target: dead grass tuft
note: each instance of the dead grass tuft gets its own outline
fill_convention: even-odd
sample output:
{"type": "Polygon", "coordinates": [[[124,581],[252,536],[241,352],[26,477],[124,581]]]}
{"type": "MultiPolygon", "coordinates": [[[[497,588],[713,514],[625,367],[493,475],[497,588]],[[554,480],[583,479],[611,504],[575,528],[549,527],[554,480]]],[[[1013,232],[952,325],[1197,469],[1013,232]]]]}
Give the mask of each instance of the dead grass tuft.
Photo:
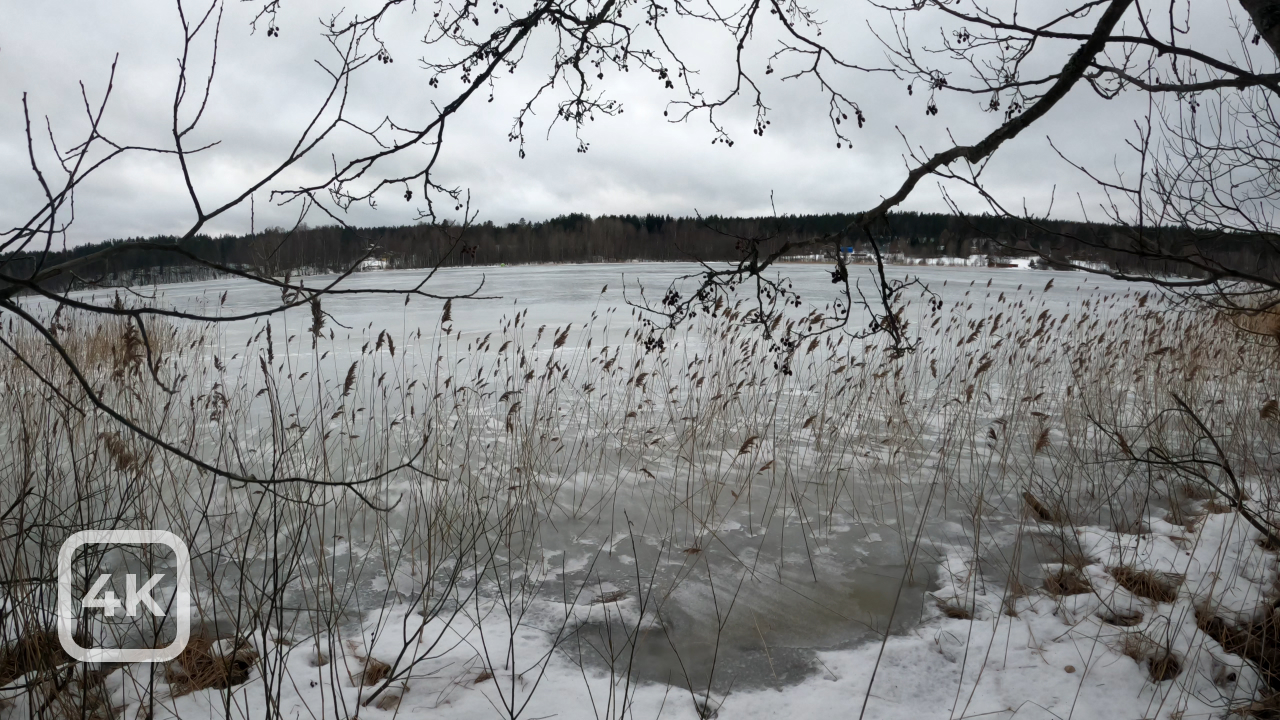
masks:
{"type": "Polygon", "coordinates": [[[1138,570],[1129,566],[1116,566],[1108,569],[1109,574],[1124,588],[1135,595],[1161,603],[1172,603],[1177,597],[1177,592],[1183,581],[1181,576],[1148,570],[1138,570]]]}
{"type": "Polygon", "coordinates": [[[54,720],[116,720],[119,716],[121,708],[113,705],[111,701],[111,693],[103,684],[103,672],[78,665],[60,670],[51,677],[39,683],[35,700],[40,703],[38,717],[54,720]]]}
{"type": "Polygon", "coordinates": [[[132,450],[130,445],[119,433],[112,431],[102,433],[100,437],[107,452],[117,470],[126,474],[134,472],[142,468],[139,456],[132,450]]]}
{"type": "Polygon", "coordinates": [[[1280,618],[1273,612],[1264,613],[1259,620],[1243,624],[1232,623],[1215,614],[1206,605],[1198,605],[1195,609],[1195,619],[1198,628],[1219,643],[1225,651],[1238,655],[1248,662],[1258,673],[1264,684],[1273,691],[1280,690],[1280,618]]]}
{"type": "Polygon", "coordinates": [[[71,357],[84,368],[104,363],[119,371],[145,362],[149,349],[153,362],[178,349],[182,342],[181,333],[173,323],[165,319],[151,318],[147,320],[145,341],[136,323],[129,318],[105,316],[85,317],[79,314],[60,327],[59,342],[71,357]]]}
{"type": "Polygon", "coordinates": [[[1258,718],[1260,720],[1280,720],[1280,694],[1275,694],[1244,706],[1232,710],[1232,714],[1244,717],[1258,718]]]}
{"type": "Polygon", "coordinates": [[[1122,654],[1145,666],[1152,681],[1158,683],[1176,678],[1182,671],[1182,662],[1177,656],[1141,633],[1133,633],[1125,636],[1119,649],[1122,654]]]}
{"type": "Polygon", "coordinates": [[[951,619],[965,620],[969,620],[973,619],[974,615],[969,609],[941,600],[937,600],[935,604],[938,609],[947,617],[951,619]]]}
{"type": "Polygon", "coordinates": [[[56,632],[51,630],[47,630],[28,634],[0,649],[0,686],[4,686],[32,671],[48,671],[73,660],[63,651],[56,632]]]}
{"type": "Polygon", "coordinates": [[[603,593],[592,600],[590,604],[595,605],[613,603],[619,602],[627,596],[627,590],[617,590],[603,593]]]}
{"type": "Polygon", "coordinates": [[[1050,507],[1041,501],[1029,491],[1024,491],[1022,496],[1030,514],[1041,522],[1056,524],[1065,524],[1068,520],[1066,514],[1057,509],[1050,507]]]}
{"type": "Polygon", "coordinates": [[[1094,564],[1095,560],[1081,550],[1077,549],[1063,548],[1059,548],[1057,554],[1059,563],[1076,569],[1081,570],[1090,565],[1094,564]]]}
{"type": "Polygon", "coordinates": [[[1124,636],[1119,649],[1121,654],[1131,658],[1136,662],[1141,663],[1149,656],[1153,643],[1145,636],[1140,633],[1132,633],[1124,636]]]}
{"type": "Polygon", "coordinates": [[[1143,621],[1144,617],[1142,613],[1137,611],[1115,610],[1104,610],[1099,611],[1098,616],[1104,623],[1119,627],[1132,627],[1138,625],[1143,621]]]}
{"type": "Polygon", "coordinates": [[[1030,595],[1031,590],[1016,576],[1009,579],[1005,596],[1002,600],[1002,607],[1005,614],[1010,617],[1017,617],[1017,599],[1030,595]]]}
{"type": "Polygon", "coordinates": [[[1200,513],[1185,513],[1180,512],[1178,517],[1173,514],[1166,515],[1164,520],[1173,525],[1180,525],[1190,534],[1197,532],[1201,524],[1208,515],[1200,513]]]}
{"type": "Polygon", "coordinates": [[[392,668],[389,664],[371,657],[362,658],[363,669],[352,676],[352,680],[356,685],[368,687],[376,685],[390,676],[392,668]]]}
{"type": "Polygon", "coordinates": [[[165,667],[165,677],[172,687],[175,697],[206,689],[227,689],[246,682],[259,656],[256,650],[243,638],[217,640],[202,634],[193,636],[179,655],[165,667]]]}
{"type": "Polygon", "coordinates": [[[1066,566],[1045,578],[1043,587],[1049,594],[1057,596],[1067,596],[1093,592],[1093,586],[1083,572],[1076,567],[1066,566]]]}
{"type": "Polygon", "coordinates": [[[1280,339],[1280,307],[1273,306],[1258,310],[1245,310],[1228,315],[1228,319],[1234,326],[1251,334],[1266,336],[1280,339]]]}
{"type": "Polygon", "coordinates": [[[1147,667],[1151,680],[1158,683],[1174,679],[1181,673],[1182,665],[1177,656],[1171,653],[1165,653],[1155,657],[1149,658],[1147,662],[1147,667]]]}
{"type": "Polygon", "coordinates": [[[1212,499],[1216,493],[1210,488],[1201,483],[1189,482],[1181,483],[1178,488],[1180,494],[1184,499],[1197,501],[1212,499]]]}
{"type": "Polygon", "coordinates": [[[1208,514],[1224,514],[1234,512],[1234,507],[1230,504],[1213,499],[1204,503],[1203,508],[1208,514]]]}

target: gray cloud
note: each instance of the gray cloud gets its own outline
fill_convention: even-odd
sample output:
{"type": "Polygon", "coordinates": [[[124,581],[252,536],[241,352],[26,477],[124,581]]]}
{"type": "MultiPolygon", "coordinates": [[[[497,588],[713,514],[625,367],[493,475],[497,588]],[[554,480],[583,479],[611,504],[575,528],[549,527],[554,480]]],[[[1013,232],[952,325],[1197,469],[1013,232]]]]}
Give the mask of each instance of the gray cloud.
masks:
{"type": "MultiPolygon", "coordinates": [[[[749,132],[754,116],[748,103],[733,105],[720,118],[735,137],[735,146],[711,145],[713,133],[702,118],[672,125],[661,115],[670,96],[647,73],[609,74],[607,88],[626,108],[624,115],[590,122],[583,135],[591,150],[578,154],[571,127],[559,126],[543,137],[554,106],[542,104],[522,161],[507,138],[513,114],[539,81],[545,46],[533,45],[526,69],[498,81],[495,102],[479,96],[451,123],[437,178],[469,190],[482,220],[540,219],[564,213],[768,214],[771,196],[779,213],[858,211],[894,190],[905,175],[903,137],[930,152],[945,148],[951,135],[961,142],[974,142],[1001,119],[978,108],[985,98],[945,96],[940,116],[926,117],[923,93],[907,96],[904,82],[885,75],[844,74],[845,87],[867,112],[867,128],[850,131],[854,146],[838,150],[826,118],[826,105],[811,79],[777,83],[778,72],[764,86],[772,124],[763,138],[749,132]]],[[[173,6],[151,0],[33,2],[0,0],[0,182],[0,225],[17,226],[39,206],[41,193],[28,162],[21,110],[21,93],[28,93],[45,165],[53,162],[42,137],[45,114],[62,142],[72,142],[86,127],[77,81],[83,80],[92,103],[101,99],[112,58],[120,54],[115,88],[103,128],[117,142],[166,145],[181,33],[173,6]]],[[[318,22],[332,2],[285,7],[282,38],[248,33],[253,3],[227,3],[212,103],[193,142],[221,142],[192,161],[198,188],[209,204],[223,203],[281,159],[325,93],[325,75],[315,63],[331,54],[320,40],[318,22]]],[[[1054,215],[1077,218],[1102,200],[1097,187],[1052,153],[1046,135],[1075,160],[1106,169],[1134,170],[1123,142],[1146,107],[1137,95],[1107,103],[1080,88],[1044,122],[1006,146],[986,171],[987,184],[1011,206],[1044,212],[1055,195],[1054,215]]],[[[174,158],[138,153],[115,162],[81,189],[69,243],[184,231],[195,218],[174,158]]],[[[388,115],[412,126],[430,116],[431,101],[447,100],[449,87],[434,91],[414,59],[431,50],[419,43],[425,17],[406,14],[387,29],[396,64],[373,66],[359,77],[350,102],[352,117],[372,126],[388,115]]],[[[883,53],[865,30],[865,20],[884,30],[885,15],[861,3],[827,2],[828,38],[860,62],[883,63],[883,53]]],[[[272,187],[285,188],[321,177],[333,152],[341,158],[370,145],[359,133],[342,132],[306,163],[283,175],[272,187]]],[[[346,219],[359,225],[412,223],[421,203],[404,201],[399,190],[386,192],[375,208],[353,207],[346,219]]],[[[722,48],[689,33],[687,48],[707,85],[723,87],[731,77],[722,48]]],[[[297,208],[271,206],[264,192],[255,199],[257,227],[292,222],[297,208]]],[[[1232,48],[1225,11],[1206,12],[1206,42],[1232,48]]],[[[902,207],[920,210],[946,210],[936,183],[927,182],[902,207]]],[[[247,205],[210,225],[209,233],[245,233],[251,223],[247,205]]],[[[972,193],[954,187],[954,197],[972,211],[984,207],[972,193]]],[[[395,163],[407,171],[429,151],[395,163]]],[[[751,61],[763,67],[763,49],[751,61]]]]}

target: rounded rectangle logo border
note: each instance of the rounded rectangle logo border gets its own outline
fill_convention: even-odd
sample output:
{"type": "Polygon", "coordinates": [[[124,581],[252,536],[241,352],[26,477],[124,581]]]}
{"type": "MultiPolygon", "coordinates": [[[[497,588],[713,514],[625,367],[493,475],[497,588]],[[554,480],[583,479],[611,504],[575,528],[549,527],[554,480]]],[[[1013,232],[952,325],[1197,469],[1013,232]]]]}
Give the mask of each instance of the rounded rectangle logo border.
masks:
{"type": "Polygon", "coordinates": [[[58,601],[57,623],[59,640],[62,647],[73,659],[83,662],[121,663],[165,662],[176,658],[187,645],[190,634],[190,555],[186,545],[175,533],[159,530],[86,530],[75,533],[64,542],[59,552],[57,573],[58,601]],[[87,544],[131,545],[160,544],[169,547],[175,554],[176,589],[172,604],[176,630],[175,641],[163,648],[83,648],[76,642],[75,633],[80,615],[72,589],[72,561],[77,550],[87,544]]]}

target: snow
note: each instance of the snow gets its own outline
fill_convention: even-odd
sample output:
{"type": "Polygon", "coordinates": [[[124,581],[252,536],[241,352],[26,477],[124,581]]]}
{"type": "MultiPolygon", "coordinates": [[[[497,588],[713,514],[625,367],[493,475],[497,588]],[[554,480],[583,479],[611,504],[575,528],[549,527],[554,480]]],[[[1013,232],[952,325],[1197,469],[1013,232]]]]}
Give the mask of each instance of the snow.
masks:
{"type": "MultiPolygon", "coordinates": [[[[725,718],[855,717],[866,700],[866,718],[1182,718],[1221,717],[1228,706],[1252,697],[1258,679],[1250,669],[1196,627],[1194,606],[1207,601],[1243,619],[1255,616],[1276,579],[1274,554],[1259,548],[1257,531],[1232,512],[1206,515],[1196,531],[1149,517],[1151,533],[1134,535],[1087,527],[1065,528],[1029,525],[1030,530],[1074,533],[1090,563],[1084,570],[1097,592],[1055,598],[1038,591],[1008,600],[1004,589],[980,583],[971,557],[951,552],[938,570],[941,587],[931,594],[939,601],[973,608],[974,619],[952,619],[933,607],[923,622],[905,634],[843,650],[819,652],[813,673],[800,683],[774,688],[745,688],[711,696],[710,707],[725,718]],[[1159,603],[1131,595],[1106,572],[1117,563],[1186,576],[1175,602],[1159,603]],[[1123,652],[1137,631],[1163,640],[1184,665],[1178,679],[1152,683],[1145,665],[1123,652]],[[1101,620],[1107,610],[1138,610],[1145,618],[1135,627],[1117,627],[1101,620]]],[[[629,713],[641,717],[698,718],[695,703],[708,704],[700,692],[652,683],[630,684],[597,668],[577,666],[550,641],[594,620],[654,625],[633,596],[602,604],[584,594],[566,606],[538,599],[522,610],[531,621],[511,633],[508,615],[498,602],[475,600],[448,624],[440,617],[425,621],[405,603],[370,612],[358,636],[327,638],[254,639],[257,650],[274,661],[275,684],[283,681],[279,707],[287,717],[327,717],[490,718],[526,704],[522,716],[594,720],[609,702],[627,704],[629,713]],[[365,706],[375,689],[356,684],[366,656],[412,670],[401,675],[381,694],[399,697],[399,703],[365,706]]],[[[247,682],[229,691],[205,690],[176,697],[160,672],[155,679],[156,717],[221,717],[229,699],[232,717],[262,717],[262,663],[247,682]]],[[[127,719],[140,718],[148,702],[146,665],[111,673],[106,684],[127,719]]],[[[16,683],[1,693],[4,720],[26,717],[29,695],[16,683]]]]}

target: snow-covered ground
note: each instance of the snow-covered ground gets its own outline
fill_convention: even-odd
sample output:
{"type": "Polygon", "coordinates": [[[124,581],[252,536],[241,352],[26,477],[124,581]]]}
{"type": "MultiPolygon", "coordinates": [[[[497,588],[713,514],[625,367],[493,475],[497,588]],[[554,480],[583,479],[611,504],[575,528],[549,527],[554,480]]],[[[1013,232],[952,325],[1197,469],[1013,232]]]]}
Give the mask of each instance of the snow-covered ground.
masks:
{"type": "MultiPolygon", "coordinates": [[[[537,619],[511,635],[506,614],[492,602],[477,602],[447,625],[439,618],[426,623],[403,604],[371,611],[365,630],[383,629],[371,646],[362,633],[342,638],[285,638],[290,644],[257,641],[258,649],[279,664],[270,671],[284,687],[277,707],[287,717],[487,718],[509,716],[509,708],[523,708],[521,717],[594,720],[610,714],[695,719],[708,708],[722,718],[859,717],[866,702],[865,718],[945,718],[1224,718],[1228,708],[1247,704],[1259,682],[1253,670],[1196,627],[1195,608],[1207,602],[1221,608],[1219,614],[1252,617],[1274,593],[1276,557],[1256,546],[1257,533],[1234,512],[1205,515],[1194,531],[1150,517],[1150,533],[1131,535],[1084,527],[1072,529],[1091,563],[1082,568],[1094,591],[1055,598],[1038,590],[1013,598],[998,590],[982,590],[971,559],[953,555],[938,570],[942,586],[931,593],[940,601],[974,608],[973,619],[949,618],[936,609],[907,633],[845,650],[818,652],[813,673],[801,682],[775,688],[741,687],[711,697],[658,683],[630,684],[597,668],[581,668],[549,642],[566,622],[561,608],[541,600],[529,613],[537,619]],[[1158,602],[1132,594],[1116,583],[1106,568],[1120,565],[1185,577],[1173,602],[1158,602]],[[407,652],[427,658],[384,687],[359,683],[367,657],[393,664],[407,652]],[[1182,667],[1176,678],[1152,681],[1151,661],[1171,652],[1182,667]],[[1116,615],[1141,617],[1128,627],[1107,621],[1116,615]],[[1134,643],[1139,632],[1163,646],[1134,643]]],[[[143,717],[154,693],[156,717],[222,717],[229,701],[235,717],[262,717],[265,711],[259,667],[250,681],[225,693],[213,689],[178,695],[160,673],[151,692],[143,665],[110,674],[107,685],[124,718],[143,717]]],[[[594,605],[584,599],[571,609],[569,623],[583,623],[606,614],[638,616],[635,597],[594,605]]],[[[31,694],[9,689],[3,718],[25,718],[31,694]]]]}

